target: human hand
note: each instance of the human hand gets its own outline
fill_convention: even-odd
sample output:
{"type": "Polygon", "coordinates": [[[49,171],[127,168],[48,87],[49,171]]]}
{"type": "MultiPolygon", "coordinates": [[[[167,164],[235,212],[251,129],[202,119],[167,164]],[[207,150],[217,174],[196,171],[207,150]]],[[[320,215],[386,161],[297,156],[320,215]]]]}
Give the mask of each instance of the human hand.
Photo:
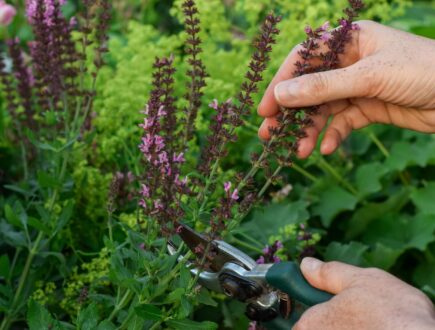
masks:
{"type": "Polygon", "coordinates": [[[295,69],[294,64],[299,58],[298,52],[300,46],[293,49],[268,87],[258,109],[258,113],[266,118],[259,130],[259,136],[264,139],[269,139],[269,128],[277,124],[275,117],[279,110],[279,105],[291,108],[298,108],[306,106],[321,105],[320,114],[314,117],[314,126],[306,129],[307,137],[299,142],[298,157],[305,158],[312,153],[320,133],[326,126],[328,120],[332,115],[332,119],[326,130],[321,146],[321,154],[331,154],[352,131],[374,123],[390,124],[422,132],[435,133],[435,41],[393,29],[371,21],[359,21],[360,29],[353,32],[351,44],[346,45],[346,53],[339,58],[343,68],[326,72],[309,74],[292,79],[292,73],[295,69]]]}
{"type": "Polygon", "coordinates": [[[304,258],[301,264],[301,270],[304,276],[311,285],[319,289],[335,294],[333,298],[327,302],[313,306],[306,311],[295,325],[292,330],[315,330],[319,329],[326,330],[390,330],[419,329],[417,330],[435,329],[435,312],[434,305],[422,292],[403,282],[397,278],[381,270],[373,268],[361,268],[338,262],[325,262],[312,258],[304,258]]]}

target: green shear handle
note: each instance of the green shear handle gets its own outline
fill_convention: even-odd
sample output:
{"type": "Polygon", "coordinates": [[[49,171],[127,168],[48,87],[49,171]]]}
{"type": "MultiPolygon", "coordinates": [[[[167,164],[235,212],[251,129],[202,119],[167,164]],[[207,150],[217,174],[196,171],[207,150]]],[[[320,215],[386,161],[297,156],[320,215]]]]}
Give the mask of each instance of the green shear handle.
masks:
{"type": "MultiPolygon", "coordinates": [[[[299,302],[308,307],[325,302],[331,299],[333,295],[324,291],[315,288],[309,284],[302,274],[298,265],[293,262],[282,262],[273,265],[266,274],[266,281],[273,287],[278,289],[283,292],[288,294],[291,298],[299,302]]],[[[301,314],[297,310],[293,309],[289,319],[285,320],[279,318],[263,324],[268,330],[277,330],[290,329],[293,324],[298,320],[301,314]]]]}

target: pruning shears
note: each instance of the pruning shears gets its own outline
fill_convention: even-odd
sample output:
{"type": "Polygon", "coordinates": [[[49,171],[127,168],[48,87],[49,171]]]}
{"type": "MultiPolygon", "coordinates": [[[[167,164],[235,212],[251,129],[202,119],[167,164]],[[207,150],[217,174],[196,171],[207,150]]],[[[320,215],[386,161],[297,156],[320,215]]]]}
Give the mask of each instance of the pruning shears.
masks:
{"type": "MultiPolygon", "coordinates": [[[[177,229],[178,234],[190,250],[194,253],[198,260],[204,261],[200,269],[197,263],[192,262],[188,264],[192,275],[198,277],[198,283],[208,289],[238,300],[247,304],[246,314],[249,319],[256,321],[263,327],[270,330],[290,329],[308,307],[327,301],[332,298],[331,294],[312,287],[303,276],[296,262],[282,262],[274,264],[258,264],[248,255],[224,241],[218,240],[210,240],[205,236],[196,232],[186,225],[182,224],[177,229]]],[[[177,247],[171,241],[168,245],[168,249],[171,254],[177,254],[177,247]]],[[[181,254],[178,258],[185,258],[181,254]]]]}

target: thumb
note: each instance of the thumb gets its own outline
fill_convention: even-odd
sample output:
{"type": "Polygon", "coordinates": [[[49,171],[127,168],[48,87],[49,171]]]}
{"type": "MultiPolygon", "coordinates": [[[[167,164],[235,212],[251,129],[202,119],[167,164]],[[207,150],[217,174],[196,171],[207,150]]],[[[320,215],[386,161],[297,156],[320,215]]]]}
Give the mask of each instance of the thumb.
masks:
{"type": "Polygon", "coordinates": [[[331,101],[357,97],[364,97],[368,96],[375,82],[375,72],[365,59],[348,67],[334,70],[304,75],[299,77],[281,82],[275,88],[274,92],[277,103],[283,106],[291,108],[318,105],[331,101]]]}
{"type": "Polygon", "coordinates": [[[357,267],[339,262],[323,262],[317,259],[309,257],[307,257],[302,260],[300,267],[304,276],[311,285],[319,289],[335,294],[339,293],[351,285],[357,276],[361,273],[362,269],[357,267]]]}

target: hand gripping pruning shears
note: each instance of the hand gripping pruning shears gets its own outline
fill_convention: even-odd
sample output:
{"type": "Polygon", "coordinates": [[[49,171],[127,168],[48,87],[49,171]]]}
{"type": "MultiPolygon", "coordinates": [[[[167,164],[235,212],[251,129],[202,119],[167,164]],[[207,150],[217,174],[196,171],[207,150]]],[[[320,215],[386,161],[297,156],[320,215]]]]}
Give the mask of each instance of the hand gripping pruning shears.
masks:
{"type": "MultiPolygon", "coordinates": [[[[327,301],[332,298],[331,294],[312,287],[303,276],[296,262],[282,262],[274,264],[258,264],[249,256],[226,242],[219,240],[210,240],[182,223],[177,231],[188,248],[194,253],[198,260],[206,260],[205,264],[200,269],[193,263],[188,264],[192,274],[198,277],[198,283],[208,289],[238,300],[247,304],[246,313],[247,317],[269,330],[289,329],[299,318],[306,308],[327,301]]],[[[175,245],[171,241],[168,245],[168,249],[171,254],[178,253],[175,245]]]]}

